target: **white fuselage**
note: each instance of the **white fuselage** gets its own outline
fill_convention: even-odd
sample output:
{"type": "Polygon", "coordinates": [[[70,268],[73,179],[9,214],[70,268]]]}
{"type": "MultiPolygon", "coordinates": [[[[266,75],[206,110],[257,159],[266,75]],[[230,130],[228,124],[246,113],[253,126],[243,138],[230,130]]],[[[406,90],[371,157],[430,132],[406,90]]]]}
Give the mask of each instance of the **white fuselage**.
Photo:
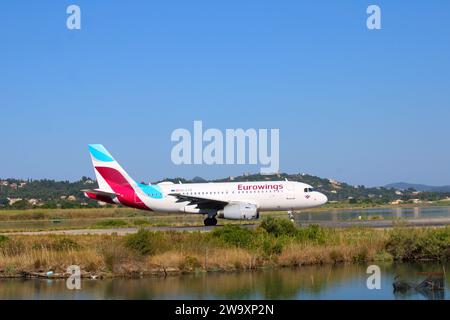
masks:
{"type": "Polygon", "coordinates": [[[174,193],[189,196],[210,199],[227,202],[240,202],[251,203],[257,206],[259,212],[260,211],[295,210],[316,207],[322,205],[327,202],[327,197],[323,194],[314,190],[311,186],[303,183],[290,181],[277,181],[257,182],[236,182],[181,184],[163,183],[158,185],[163,195],[160,199],[156,199],[149,197],[143,197],[142,199],[145,204],[154,211],[167,212],[178,212],[201,213],[203,212],[194,205],[190,206],[185,202],[181,202],[174,196],[169,195],[174,193]]]}

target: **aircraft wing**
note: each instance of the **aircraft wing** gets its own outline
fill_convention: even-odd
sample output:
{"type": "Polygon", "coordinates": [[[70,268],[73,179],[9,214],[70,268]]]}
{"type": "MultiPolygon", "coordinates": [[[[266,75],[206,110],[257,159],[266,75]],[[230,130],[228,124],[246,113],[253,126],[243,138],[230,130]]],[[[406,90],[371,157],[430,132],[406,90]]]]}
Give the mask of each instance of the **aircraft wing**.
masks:
{"type": "Polygon", "coordinates": [[[187,195],[183,195],[178,193],[170,193],[169,195],[173,196],[177,198],[177,202],[190,202],[186,205],[197,205],[197,208],[202,209],[208,209],[221,210],[230,202],[218,200],[200,197],[191,196],[187,195]]]}

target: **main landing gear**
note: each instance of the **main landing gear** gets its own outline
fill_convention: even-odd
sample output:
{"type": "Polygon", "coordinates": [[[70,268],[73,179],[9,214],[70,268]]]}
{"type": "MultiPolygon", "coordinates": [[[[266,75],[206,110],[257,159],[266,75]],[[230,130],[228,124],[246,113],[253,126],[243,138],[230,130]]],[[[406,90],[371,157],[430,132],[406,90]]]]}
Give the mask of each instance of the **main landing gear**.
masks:
{"type": "Polygon", "coordinates": [[[217,225],[217,219],[213,217],[211,218],[209,217],[205,219],[204,222],[205,226],[213,226],[217,225]]]}

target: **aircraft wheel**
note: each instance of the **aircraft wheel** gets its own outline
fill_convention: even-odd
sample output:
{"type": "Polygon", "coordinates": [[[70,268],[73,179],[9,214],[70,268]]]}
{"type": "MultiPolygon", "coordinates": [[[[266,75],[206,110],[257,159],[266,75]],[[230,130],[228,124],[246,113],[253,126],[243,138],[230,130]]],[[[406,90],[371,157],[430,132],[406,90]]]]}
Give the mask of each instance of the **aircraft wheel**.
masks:
{"type": "Polygon", "coordinates": [[[204,221],[205,226],[213,226],[217,225],[217,219],[215,218],[206,218],[204,221]]]}

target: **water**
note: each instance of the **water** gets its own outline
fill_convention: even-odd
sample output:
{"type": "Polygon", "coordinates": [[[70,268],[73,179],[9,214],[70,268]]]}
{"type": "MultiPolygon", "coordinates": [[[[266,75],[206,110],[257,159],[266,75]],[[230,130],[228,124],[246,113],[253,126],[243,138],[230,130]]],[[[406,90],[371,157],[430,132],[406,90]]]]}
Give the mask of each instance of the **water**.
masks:
{"type": "Polygon", "coordinates": [[[304,222],[337,221],[344,221],[359,220],[359,217],[365,220],[380,219],[388,220],[397,219],[416,219],[439,218],[450,218],[450,206],[443,206],[441,207],[406,207],[384,208],[351,209],[340,209],[318,212],[307,212],[309,211],[295,213],[294,217],[296,221],[300,223],[304,222]]]}
{"type": "MultiPolygon", "coordinates": [[[[380,265],[381,271],[381,289],[368,290],[366,283],[369,276],[366,272],[367,265],[360,265],[352,264],[331,266],[311,266],[292,269],[288,268],[232,273],[213,273],[192,275],[170,276],[166,278],[122,279],[82,280],[81,290],[67,290],[64,280],[22,280],[16,279],[0,280],[0,299],[245,299],[390,299],[450,299],[450,294],[446,291],[423,293],[413,291],[406,294],[394,294],[392,285],[395,276],[400,275],[403,280],[419,283],[426,277],[417,273],[424,272],[435,272],[450,271],[449,264],[444,266],[436,263],[423,264],[390,264],[380,265]]],[[[450,285],[448,278],[445,283],[447,289],[450,285]]]]}

